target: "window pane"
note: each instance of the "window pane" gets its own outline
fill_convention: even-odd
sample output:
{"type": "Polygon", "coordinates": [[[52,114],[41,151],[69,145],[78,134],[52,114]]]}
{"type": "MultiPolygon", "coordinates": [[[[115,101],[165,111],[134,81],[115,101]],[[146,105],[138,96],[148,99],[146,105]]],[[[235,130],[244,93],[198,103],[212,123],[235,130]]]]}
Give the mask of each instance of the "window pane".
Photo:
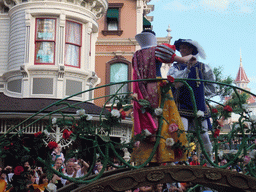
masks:
{"type": "Polygon", "coordinates": [[[67,65],[76,66],[74,67],[79,67],[79,53],[80,47],[74,45],[68,44],[66,44],[65,49],[65,64],[67,65]]]}
{"type": "Polygon", "coordinates": [[[116,20],[108,20],[108,25],[107,23],[108,29],[109,30],[118,30],[118,21],[116,20]]]}
{"type": "Polygon", "coordinates": [[[54,42],[36,42],[36,63],[53,63],[54,61],[54,42]]]}
{"type": "Polygon", "coordinates": [[[37,19],[37,28],[36,39],[39,40],[54,40],[55,38],[55,19],[37,19]]]}
{"type": "Polygon", "coordinates": [[[112,64],[110,67],[110,80],[111,84],[112,82],[116,82],[127,81],[128,79],[128,65],[120,63],[115,63],[117,64],[112,64]]]}
{"type": "MultiPolygon", "coordinates": [[[[115,63],[117,64],[112,64],[110,67],[110,82],[112,83],[116,82],[127,81],[128,79],[128,65],[121,63],[115,63]]],[[[114,94],[122,85],[123,84],[117,84],[119,85],[110,86],[110,94],[114,94]]],[[[120,93],[124,93],[128,91],[128,86],[127,84],[118,92],[120,93]]]]}
{"type": "Polygon", "coordinates": [[[76,23],[68,21],[67,20],[66,27],[66,42],[75,44],[80,45],[81,45],[81,24],[76,23]]]}

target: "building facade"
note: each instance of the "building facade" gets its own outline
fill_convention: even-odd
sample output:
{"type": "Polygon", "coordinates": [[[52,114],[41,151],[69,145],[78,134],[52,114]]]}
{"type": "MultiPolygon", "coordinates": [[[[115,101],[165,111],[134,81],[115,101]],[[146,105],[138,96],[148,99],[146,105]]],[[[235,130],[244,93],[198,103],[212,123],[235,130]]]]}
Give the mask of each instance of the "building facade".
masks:
{"type": "MultiPolygon", "coordinates": [[[[134,52],[140,48],[135,39],[135,35],[142,32],[145,29],[152,29],[151,23],[153,20],[153,16],[148,16],[148,14],[154,10],[154,5],[148,3],[152,0],[108,0],[109,7],[106,13],[99,21],[99,35],[96,44],[95,71],[101,79],[99,86],[111,83],[132,80],[132,59],[134,52]]],[[[103,88],[95,91],[95,98],[115,93],[121,85],[117,85],[109,87],[103,88]]],[[[108,98],[102,98],[95,101],[95,104],[101,107],[104,105],[108,98]]],[[[158,38],[158,43],[168,43],[171,37],[164,37],[162,38],[158,38]]],[[[131,85],[126,85],[121,90],[122,93],[131,92],[131,85]]],[[[107,103],[111,105],[111,102],[107,103]]]]}
{"type": "MultiPolygon", "coordinates": [[[[26,98],[52,98],[61,99],[76,93],[93,87],[97,84],[98,78],[95,73],[95,43],[97,39],[99,27],[97,21],[107,11],[107,0],[81,1],[74,0],[68,1],[54,1],[12,0],[14,1],[0,0],[0,7],[1,11],[0,18],[1,43],[0,46],[1,53],[0,58],[0,91],[6,95],[11,97],[26,98]]],[[[92,95],[88,94],[77,95],[74,99],[80,101],[89,99],[92,95]]]]}

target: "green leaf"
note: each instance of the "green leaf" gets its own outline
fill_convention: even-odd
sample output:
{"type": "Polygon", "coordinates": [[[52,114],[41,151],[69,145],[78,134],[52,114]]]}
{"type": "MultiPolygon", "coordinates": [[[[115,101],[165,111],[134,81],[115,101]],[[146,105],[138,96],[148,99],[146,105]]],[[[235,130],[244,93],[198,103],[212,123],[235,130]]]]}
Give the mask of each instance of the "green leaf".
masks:
{"type": "Polygon", "coordinates": [[[142,107],[143,108],[140,108],[142,114],[144,114],[146,111],[146,109],[142,107]]]}
{"type": "Polygon", "coordinates": [[[123,109],[125,111],[127,111],[131,109],[132,108],[134,107],[131,105],[126,105],[128,106],[124,106],[123,109]]]}
{"type": "Polygon", "coordinates": [[[149,101],[148,100],[140,99],[138,102],[140,105],[146,108],[146,107],[150,107],[151,105],[149,101]]]}
{"type": "Polygon", "coordinates": [[[122,108],[122,104],[123,103],[119,102],[117,104],[117,110],[120,110],[122,108]]]}

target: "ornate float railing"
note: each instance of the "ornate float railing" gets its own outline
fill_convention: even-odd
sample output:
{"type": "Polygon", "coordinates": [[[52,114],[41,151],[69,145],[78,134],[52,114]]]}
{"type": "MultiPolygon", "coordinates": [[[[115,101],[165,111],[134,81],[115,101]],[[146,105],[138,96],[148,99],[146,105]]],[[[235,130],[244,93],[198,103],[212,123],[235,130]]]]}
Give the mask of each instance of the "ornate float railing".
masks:
{"type": "MultiPolygon", "coordinates": [[[[239,164],[245,175],[256,177],[255,167],[256,157],[256,146],[255,142],[256,138],[256,116],[252,115],[240,97],[240,91],[256,97],[256,95],[248,91],[235,86],[229,85],[222,83],[203,80],[187,79],[177,79],[173,82],[167,81],[167,79],[148,79],[144,80],[127,81],[105,85],[83,91],[56,102],[39,111],[30,117],[11,128],[7,130],[6,134],[0,136],[0,153],[1,157],[12,156],[18,160],[25,156],[28,156],[44,165],[51,172],[61,177],[77,184],[89,184],[101,178],[108,165],[118,168],[126,168],[131,170],[144,168],[151,161],[158,147],[161,137],[161,130],[162,124],[165,120],[162,115],[158,115],[159,126],[154,147],[151,153],[146,161],[140,165],[135,165],[131,162],[126,160],[120,155],[118,150],[123,149],[132,153],[137,138],[144,139],[146,136],[142,134],[127,141],[120,143],[111,140],[110,133],[113,128],[122,124],[123,111],[127,111],[132,110],[132,102],[136,97],[130,92],[124,93],[120,92],[123,87],[133,82],[144,81],[158,81],[165,82],[160,86],[161,97],[160,108],[163,108],[165,99],[170,99],[168,93],[169,89],[174,86],[174,82],[181,82],[189,89],[191,97],[196,125],[196,130],[187,132],[187,139],[191,142],[195,142],[200,148],[207,161],[212,167],[224,169],[230,167],[234,168],[239,164]],[[213,144],[213,151],[215,158],[215,162],[211,159],[205,150],[201,136],[201,122],[203,118],[197,110],[193,89],[188,85],[187,80],[194,81],[200,81],[203,83],[212,83],[223,87],[227,86],[232,88],[234,93],[239,100],[234,109],[228,106],[209,99],[207,101],[212,118],[211,140],[213,144]],[[50,137],[52,130],[57,128],[61,128],[62,140],[77,143],[78,148],[69,152],[66,157],[86,158],[85,151],[89,151],[93,157],[87,174],[80,178],[70,178],[52,168],[52,158],[51,153],[56,144],[50,137]],[[73,97],[84,93],[112,86],[120,85],[115,94],[107,95],[81,102],[70,105],[67,101],[73,97]],[[81,103],[88,102],[103,98],[107,98],[96,124],[92,119],[92,115],[86,113],[86,109],[82,109],[77,106],[81,103]],[[27,141],[24,137],[23,130],[38,122],[43,119],[48,119],[48,125],[45,126],[44,130],[35,134],[33,140],[27,141]],[[223,134],[219,134],[222,128],[222,122],[231,116],[231,112],[235,113],[239,115],[238,121],[232,124],[230,132],[223,134]],[[91,175],[96,162],[101,159],[103,166],[102,170],[94,177],[87,177],[91,175]],[[237,150],[233,150],[232,143],[235,140],[241,140],[241,144],[237,150]],[[113,157],[109,156],[111,151],[122,165],[118,166],[114,164],[113,157]],[[44,115],[45,111],[53,106],[61,106],[60,108],[44,115]],[[226,145],[229,150],[225,155],[220,149],[221,145],[226,145]],[[62,112],[68,108],[76,109],[76,114],[62,112]],[[225,158],[228,162],[224,165],[219,165],[220,160],[225,158]],[[85,143],[91,144],[86,147],[85,143]],[[22,127],[17,130],[18,127],[22,127]]],[[[150,110],[150,103],[145,100],[139,101],[144,110],[150,110]]],[[[191,150],[191,146],[184,146],[187,153],[191,150]]],[[[132,122],[132,115],[130,120],[132,122]]],[[[201,164],[205,163],[203,160],[201,164]]]]}

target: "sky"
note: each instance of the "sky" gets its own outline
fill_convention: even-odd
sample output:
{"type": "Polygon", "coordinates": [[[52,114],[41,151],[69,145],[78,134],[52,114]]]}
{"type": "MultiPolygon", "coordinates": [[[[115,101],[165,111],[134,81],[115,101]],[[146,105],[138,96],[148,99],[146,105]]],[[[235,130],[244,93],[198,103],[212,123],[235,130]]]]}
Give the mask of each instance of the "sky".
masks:
{"type": "Polygon", "coordinates": [[[185,39],[191,39],[196,41],[203,47],[207,57],[205,60],[199,59],[200,61],[210,65],[212,68],[222,66],[223,68],[223,74],[225,77],[230,75],[234,80],[236,76],[240,65],[240,51],[242,56],[242,63],[245,71],[250,81],[248,85],[252,93],[256,94],[256,0],[151,0],[150,4],[155,5],[154,10],[147,16],[153,16],[154,18],[152,24],[157,37],[163,37],[167,36],[167,31],[168,25],[170,25],[172,38],[171,43],[180,38],[185,39]]]}

